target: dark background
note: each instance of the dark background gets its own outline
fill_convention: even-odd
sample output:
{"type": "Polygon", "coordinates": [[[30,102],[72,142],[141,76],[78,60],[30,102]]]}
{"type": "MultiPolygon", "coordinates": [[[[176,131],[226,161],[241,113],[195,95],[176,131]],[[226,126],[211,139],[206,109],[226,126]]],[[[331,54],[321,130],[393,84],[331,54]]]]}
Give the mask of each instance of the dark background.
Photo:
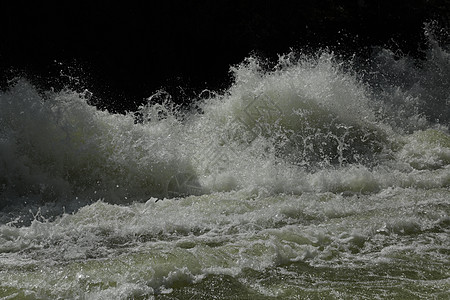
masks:
{"type": "Polygon", "coordinates": [[[76,89],[88,88],[94,95],[93,101],[100,107],[119,112],[134,110],[147,97],[160,88],[165,88],[178,101],[191,97],[205,88],[216,90],[225,89],[230,83],[229,67],[240,62],[251,53],[275,62],[277,55],[289,52],[291,48],[304,51],[313,51],[324,46],[341,53],[356,53],[362,56],[369,54],[373,45],[397,47],[411,55],[420,55],[420,45],[423,41],[423,25],[425,21],[436,20],[443,26],[449,26],[450,0],[411,0],[407,1],[357,0],[330,1],[324,0],[270,1],[266,0],[254,1],[197,0],[187,1],[160,0],[156,1],[129,2],[111,1],[95,2],[59,1],[64,3],[43,4],[38,2],[2,1],[0,5],[1,38],[0,43],[0,63],[1,87],[5,88],[12,77],[24,76],[43,89],[51,87],[58,88],[68,85],[76,89]]]}

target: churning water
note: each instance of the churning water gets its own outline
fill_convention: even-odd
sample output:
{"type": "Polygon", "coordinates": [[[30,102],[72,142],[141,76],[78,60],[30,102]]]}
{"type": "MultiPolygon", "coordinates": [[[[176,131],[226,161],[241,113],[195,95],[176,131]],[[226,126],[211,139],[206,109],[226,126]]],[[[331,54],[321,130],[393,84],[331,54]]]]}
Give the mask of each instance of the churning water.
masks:
{"type": "Polygon", "coordinates": [[[316,299],[448,299],[450,286],[450,134],[450,54],[430,38],[426,59],[419,61],[382,48],[365,64],[343,59],[326,50],[312,55],[291,54],[280,57],[278,64],[270,70],[256,58],[249,58],[231,69],[235,82],[223,93],[205,92],[196,101],[197,110],[180,112],[163,92],[156,93],[138,112],[122,115],[99,110],[87,103],[87,93],[40,91],[24,79],[17,79],[0,97],[0,299],[316,299]]]}

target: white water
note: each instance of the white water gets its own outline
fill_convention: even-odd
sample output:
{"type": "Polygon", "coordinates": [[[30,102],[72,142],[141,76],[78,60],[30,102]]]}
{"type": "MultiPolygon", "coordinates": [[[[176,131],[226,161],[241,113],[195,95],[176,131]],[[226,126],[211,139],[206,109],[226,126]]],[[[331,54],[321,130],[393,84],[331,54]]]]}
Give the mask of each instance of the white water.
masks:
{"type": "Polygon", "coordinates": [[[431,40],[427,58],[419,67],[409,56],[397,58],[388,50],[377,52],[370,70],[340,59],[325,50],[313,57],[290,55],[280,57],[278,66],[267,71],[256,58],[251,58],[232,68],[234,84],[223,94],[208,93],[209,97],[197,101],[203,113],[175,111],[172,103],[152,104],[162,93],[155,94],[139,112],[139,123],[134,114],[118,115],[88,105],[84,95],[70,90],[41,93],[25,79],[18,79],[0,97],[0,294],[4,298],[87,298],[100,299],[160,296],[223,298],[227,296],[293,298],[297,297],[372,298],[377,295],[402,298],[446,297],[449,287],[449,262],[450,136],[448,130],[450,111],[450,59],[448,53],[431,40]]]}

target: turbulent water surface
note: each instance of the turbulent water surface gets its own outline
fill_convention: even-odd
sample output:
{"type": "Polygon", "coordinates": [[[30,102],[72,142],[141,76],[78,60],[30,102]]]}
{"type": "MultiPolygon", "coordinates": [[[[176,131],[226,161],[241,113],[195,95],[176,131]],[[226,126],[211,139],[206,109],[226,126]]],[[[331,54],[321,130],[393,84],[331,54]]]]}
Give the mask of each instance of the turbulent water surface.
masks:
{"type": "Polygon", "coordinates": [[[253,57],[232,68],[234,83],[223,93],[205,92],[195,102],[198,109],[182,112],[174,106],[163,92],[156,93],[138,112],[121,115],[99,110],[88,104],[88,94],[66,90],[58,92],[38,90],[24,79],[16,79],[0,97],[0,299],[389,299],[448,299],[450,286],[450,134],[450,54],[431,39],[425,59],[419,61],[384,49],[376,52],[370,62],[363,63],[341,58],[326,50],[311,56],[292,54],[280,57],[278,64],[270,69],[253,57]]]}

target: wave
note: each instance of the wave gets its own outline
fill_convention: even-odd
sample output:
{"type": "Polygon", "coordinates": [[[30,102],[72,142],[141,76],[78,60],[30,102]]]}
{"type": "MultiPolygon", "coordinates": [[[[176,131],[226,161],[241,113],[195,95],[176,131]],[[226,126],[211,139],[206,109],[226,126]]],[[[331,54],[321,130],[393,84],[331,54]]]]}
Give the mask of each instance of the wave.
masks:
{"type": "Polygon", "coordinates": [[[374,54],[370,64],[359,64],[355,61],[343,59],[329,51],[321,51],[312,56],[292,53],[280,57],[276,67],[268,69],[254,56],[231,68],[234,82],[225,93],[202,93],[209,96],[194,100],[200,110],[185,112],[182,117],[171,102],[153,103],[165,95],[158,91],[136,113],[116,114],[100,110],[88,103],[88,93],[69,90],[41,92],[25,79],[17,78],[7,91],[0,93],[0,209],[9,216],[20,207],[26,210],[31,206],[70,211],[99,198],[111,203],[123,204],[146,200],[151,197],[164,198],[245,189],[263,193],[299,193],[313,191],[368,193],[390,186],[411,186],[419,184],[431,187],[449,186],[450,138],[447,127],[450,121],[448,92],[450,69],[450,54],[431,39],[426,60],[420,61],[382,49],[374,54]]]}

